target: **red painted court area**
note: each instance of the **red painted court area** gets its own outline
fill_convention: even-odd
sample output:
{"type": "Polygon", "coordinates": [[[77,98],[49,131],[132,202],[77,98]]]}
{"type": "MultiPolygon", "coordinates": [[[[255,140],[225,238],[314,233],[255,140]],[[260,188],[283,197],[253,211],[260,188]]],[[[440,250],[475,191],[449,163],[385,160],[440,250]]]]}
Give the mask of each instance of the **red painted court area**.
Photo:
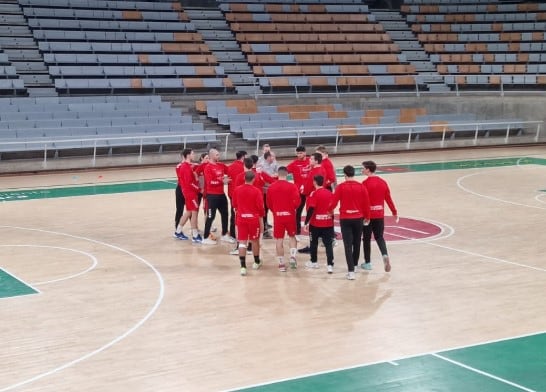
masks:
{"type": "MultiPolygon", "coordinates": [[[[398,222],[391,216],[385,216],[385,227],[384,236],[385,240],[391,242],[396,241],[419,240],[429,238],[436,236],[442,232],[442,228],[432,223],[416,219],[400,217],[398,222]]],[[[334,221],[336,236],[338,240],[342,238],[340,231],[339,214],[334,214],[334,221]]],[[[302,234],[307,234],[309,233],[302,228],[302,234]]],[[[302,218],[303,223],[306,218],[302,218]]]]}

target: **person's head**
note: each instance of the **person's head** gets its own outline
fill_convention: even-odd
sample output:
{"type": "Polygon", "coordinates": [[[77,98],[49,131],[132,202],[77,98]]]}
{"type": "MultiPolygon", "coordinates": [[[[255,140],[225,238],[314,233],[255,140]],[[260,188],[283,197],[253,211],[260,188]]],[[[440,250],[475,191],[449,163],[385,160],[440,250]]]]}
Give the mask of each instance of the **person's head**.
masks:
{"type": "Polygon", "coordinates": [[[319,145],[316,149],[315,151],[321,154],[323,158],[329,157],[328,156],[328,152],[326,147],[322,145],[319,145]]]}
{"type": "Polygon", "coordinates": [[[184,160],[189,161],[193,160],[194,154],[194,153],[193,149],[189,148],[184,148],[182,152],[182,158],[183,156],[184,160]]]}
{"type": "Polygon", "coordinates": [[[218,150],[214,148],[211,148],[208,153],[210,161],[214,163],[218,162],[220,157],[220,154],[218,150]]]}
{"type": "Polygon", "coordinates": [[[323,186],[324,182],[324,177],[321,175],[316,175],[313,177],[313,181],[315,188],[319,188],[323,186]]]}
{"type": "Polygon", "coordinates": [[[274,160],[274,156],[272,152],[270,151],[268,151],[263,154],[263,156],[264,160],[270,162],[270,163],[274,160]]]}
{"type": "Polygon", "coordinates": [[[306,150],[305,146],[301,145],[299,146],[297,146],[295,152],[296,150],[296,154],[297,158],[301,160],[305,159],[306,155],[306,150]]]}
{"type": "Polygon", "coordinates": [[[255,178],[255,173],[251,170],[247,171],[246,170],[244,177],[246,185],[247,184],[252,184],[255,178]]]}
{"type": "Polygon", "coordinates": [[[247,157],[243,159],[244,168],[247,170],[251,170],[253,168],[254,164],[254,163],[251,157],[247,157]]]}
{"type": "Polygon", "coordinates": [[[265,155],[265,153],[271,151],[270,145],[266,143],[262,147],[262,154],[265,155]]]}
{"type": "Polygon", "coordinates": [[[277,171],[278,177],[280,179],[286,179],[286,178],[288,175],[288,170],[286,166],[280,166],[277,171]]]}
{"type": "Polygon", "coordinates": [[[254,164],[256,164],[258,162],[259,158],[257,155],[253,154],[252,156],[251,154],[251,158],[254,164]]]}
{"type": "Polygon", "coordinates": [[[244,159],[247,155],[247,152],[243,150],[241,150],[236,152],[236,160],[240,160],[244,159]]]}
{"type": "Polygon", "coordinates": [[[363,161],[362,163],[363,169],[363,173],[366,174],[370,173],[372,174],[376,172],[377,166],[375,162],[373,161],[363,161]]]}
{"type": "Polygon", "coordinates": [[[319,153],[312,153],[310,157],[310,165],[312,166],[316,166],[321,164],[322,160],[322,155],[319,153]]]}
{"type": "Polygon", "coordinates": [[[202,162],[207,162],[209,161],[209,157],[208,153],[202,153],[200,156],[200,157],[199,161],[202,162]]]}
{"type": "Polygon", "coordinates": [[[355,174],[355,170],[353,166],[351,165],[346,165],[345,167],[344,165],[343,171],[344,175],[348,178],[353,178],[355,174]]]}

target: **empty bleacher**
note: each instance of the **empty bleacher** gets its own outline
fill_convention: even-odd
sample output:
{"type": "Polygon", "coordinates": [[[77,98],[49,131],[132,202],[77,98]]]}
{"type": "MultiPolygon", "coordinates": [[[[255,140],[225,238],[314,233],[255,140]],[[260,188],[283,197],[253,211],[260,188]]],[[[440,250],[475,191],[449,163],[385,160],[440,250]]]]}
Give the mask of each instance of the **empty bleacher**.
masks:
{"type": "Polygon", "coordinates": [[[544,52],[546,45],[546,4],[535,2],[508,3],[496,1],[466,1],[452,2],[425,0],[405,0],[402,10],[406,15],[408,21],[440,74],[445,75],[446,82],[459,88],[472,87],[497,87],[502,84],[504,88],[516,87],[521,88],[543,88],[546,83],[546,56],[544,52]]]}
{"type": "Polygon", "coordinates": [[[220,6],[253,70],[254,75],[259,78],[260,85],[265,92],[288,91],[310,91],[333,90],[342,91],[375,90],[381,87],[416,88],[415,68],[407,62],[400,50],[369,11],[367,5],[352,1],[324,2],[319,1],[294,4],[287,2],[233,2],[221,1],[220,6]]]}
{"type": "Polygon", "coordinates": [[[62,94],[108,94],[211,92],[225,92],[233,90],[233,85],[201,36],[190,21],[179,3],[170,1],[133,1],[77,0],[45,1],[19,0],[25,16],[42,53],[57,91],[62,94]]]}

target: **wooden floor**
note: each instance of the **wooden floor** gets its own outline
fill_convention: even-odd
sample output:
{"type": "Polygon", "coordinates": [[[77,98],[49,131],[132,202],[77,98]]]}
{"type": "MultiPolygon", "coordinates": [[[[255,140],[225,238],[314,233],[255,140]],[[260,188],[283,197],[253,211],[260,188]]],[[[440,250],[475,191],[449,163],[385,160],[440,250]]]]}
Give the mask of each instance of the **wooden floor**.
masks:
{"type": "MultiPolygon", "coordinates": [[[[432,239],[389,241],[393,270],[387,275],[380,266],[377,247],[372,243],[374,270],[358,273],[356,281],[345,281],[346,266],[341,245],[335,248],[335,273],[327,276],[325,268],[309,271],[302,267],[308,257],[299,255],[300,269],[279,274],[275,266],[273,240],[264,240],[264,268],[240,277],[237,257],[229,255],[230,245],[198,246],[173,239],[174,190],[165,190],[0,202],[0,267],[37,290],[39,294],[0,299],[0,334],[3,348],[0,352],[0,391],[121,391],[219,391],[309,374],[532,333],[546,331],[546,166],[534,164],[502,166],[386,173],[400,216],[435,224],[443,231],[432,239]]],[[[30,189],[164,179],[173,182],[174,167],[146,169],[112,170],[20,176],[0,177],[0,191],[30,189]]],[[[332,157],[336,168],[373,158],[382,167],[408,163],[460,161],[474,159],[523,157],[546,158],[545,147],[529,147],[332,157]]],[[[324,264],[323,250],[318,259],[324,264]]]]}

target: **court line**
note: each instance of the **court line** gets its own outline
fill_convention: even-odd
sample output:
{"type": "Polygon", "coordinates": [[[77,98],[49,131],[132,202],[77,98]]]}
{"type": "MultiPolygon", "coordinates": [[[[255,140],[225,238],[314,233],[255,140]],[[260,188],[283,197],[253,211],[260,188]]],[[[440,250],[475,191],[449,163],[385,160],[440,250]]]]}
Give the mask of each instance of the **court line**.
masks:
{"type": "Polygon", "coordinates": [[[436,353],[433,353],[432,356],[440,359],[455,365],[471,371],[495,380],[528,392],[536,392],[536,391],[525,387],[489,373],[485,372],[473,367],[469,366],[457,361],[448,358],[436,353]]]}
{"type": "Polygon", "coordinates": [[[534,199],[541,203],[546,203],[546,201],[541,200],[546,197],[546,193],[542,193],[537,195],[536,195],[534,199]]]}
{"type": "Polygon", "coordinates": [[[53,280],[34,283],[34,285],[42,285],[49,284],[71,279],[77,277],[86,273],[94,269],[98,265],[98,261],[96,257],[89,253],[69,248],[53,246],[37,245],[23,245],[19,244],[17,245],[3,244],[5,245],[0,245],[0,247],[24,247],[47,248],[65,250],[71,251],[73,252],[82,254],[89,257],[93,262],[91,266],[85,270],[75,274],[62,278],[55,279],[53,280]]]}
{"type": "Polygon", "coordinates": [[[58,232],[40,229],[0,225],[0,228],[4,228],[24,230],[44,233],[58,235],[90,242],[112,248],[135,258],[152,270],[157,278],[159,285],[159,292],[155,303],[145,316],[125,332],[102,346],[82,356],[50,370],[30,378],[8,386],[0,388],[0,392],[6,392],[34,382],[46,377],[52,375],[90,358],[106,350],[124,339],[141,327],[156,311],[163,300],[165,288],[163,278],[157,269],[149,262],[143,258],[129,251],[111,244],[85,237],[58,232]]]}

